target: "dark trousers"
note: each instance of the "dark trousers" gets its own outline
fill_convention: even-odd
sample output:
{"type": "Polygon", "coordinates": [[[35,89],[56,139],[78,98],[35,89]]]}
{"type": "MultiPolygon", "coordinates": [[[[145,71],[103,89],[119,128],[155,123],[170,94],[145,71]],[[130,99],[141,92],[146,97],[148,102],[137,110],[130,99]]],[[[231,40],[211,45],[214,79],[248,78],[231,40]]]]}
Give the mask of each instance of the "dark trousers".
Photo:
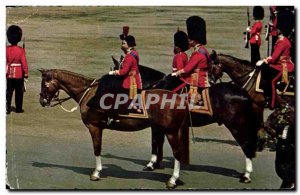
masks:
{"type": "Polygon", "coordinates": [[[6,99],[6,107],[7,111],[10,111],[11,107],[11,102],[14,90],[15,92],[15,100],[16,112],[21,111],[22,111],[23,103],[23,93],[24,95],[23,89],[24,83],[24,79],[7,79],[6,99]]]}
{"type": "Polygon", "coordinates": [[[250,44],[251,46],[251,64],[255,66],[256,62],[260,60],[261,58],[260,59],[260,55],[259,48],[261,47],[256,44],[250,44]]]}

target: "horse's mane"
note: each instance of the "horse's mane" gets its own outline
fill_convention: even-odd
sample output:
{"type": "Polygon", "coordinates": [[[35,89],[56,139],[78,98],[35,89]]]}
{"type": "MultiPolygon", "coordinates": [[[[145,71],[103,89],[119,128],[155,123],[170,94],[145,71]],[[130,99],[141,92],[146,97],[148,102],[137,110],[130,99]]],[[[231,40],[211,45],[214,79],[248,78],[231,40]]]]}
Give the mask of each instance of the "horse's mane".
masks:
{"type": "Polygon", "coordinates": [[[237,63],[238,63],[245,66],[250,67],[254,68],[253,67],[251,63],[250,62],[250,61],[237,58],[230,55],[222,54],[218,54],[218,55],[226,58],[230,58],[237,63]]]}
{"type": "Polygon", "coordinates": [[[51,70],[47,70],[54,73],[57,73],[58,78],[70,80],[73,80],[73,82],[84,82],[82,83],[87,84],[94,80],[93,78],[88,77],[81,74],[80,74],[66,70],[58,69],[49,69],[51,70]]]}
{"type": "Polygon", "coordinates": [[[142,72],[153,74],[158,75],[162,77],[166,76],[165,75],[164,73],[157,70],[143,65],[139,65],[139,71],[142,72]]]}

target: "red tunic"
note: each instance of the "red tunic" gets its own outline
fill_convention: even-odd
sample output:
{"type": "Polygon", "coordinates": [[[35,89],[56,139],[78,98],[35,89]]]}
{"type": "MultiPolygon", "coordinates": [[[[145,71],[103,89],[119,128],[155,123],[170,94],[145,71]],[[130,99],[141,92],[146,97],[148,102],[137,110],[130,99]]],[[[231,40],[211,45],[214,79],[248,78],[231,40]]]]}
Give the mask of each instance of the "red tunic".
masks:
{"type": "Polygon", "coordinates": [[[250,33],[250,38],[249,42],[252,44],[257,44],[259,47],[261,44],[261,40],[260,35],[262,28],[263,25],[261,21],[256,21],[252,27],[250,33]]]}
{"type": "Polygon", "coordinates": [[[136,50],[129,51],[126,55],[122,64],[122,66],[118,73],[118,75],[122,76],[126,76],[125,77],[123,81],[123,88],[128,89],[130,89],[130,76],[134,75],[136,80],[137,87],[138,89],[142,89],[142,83],[141,78],[138,67],[139,55],[136,50]]]}
{"type": "Polygon", "coordinates": [[[274,47],[274,51],[271,57],[271,59],[268,59],[268,64],[272,64],[270,66],[275,69],[281,71],[283,70],[283,63],[286,63],[288,72],[290,72],[294,71],[294,65],[292,61],[291,62],[290,51],[291,45],[289,40],[285,37],[284,37],[281,41],[279,37],[277,40],[274,47]]]}
{"type": "Polygon", "coordinates": [[[175,53],[173,60],[172,68],[172,72],[175,72],[184,68],[188,62],[188,57],[186,53],[184,52],[180,52],[176,54],[175,53]]]}
{"type": "Polygon", "coordinates": [[[6,78],[22,79],[24,77],[28,77],[28,67],[24,49],[16,45],[11,45],[6,47],[6,78]]]}
{"type": "MultiPolygon", "coordinates": [[[[188,63],[185,67],[184,69],[184,73],[188,76],[185,77],[184,74],[182,78],[186,83],[193,84],[191,83],[192,77],[192,73],[198,73],[198,83],[195,84],[199,85],[197,86],[202,88],[204,87],[208,87],[210,86],[208,78],[208,68],[207,57],[198,50],[201,48],[197,48],[191,55],[190,59],[188,63]]],[[[206,51],[207,51],[205,47],[203,45],[202,48],[203,49],[206,51]]]]}

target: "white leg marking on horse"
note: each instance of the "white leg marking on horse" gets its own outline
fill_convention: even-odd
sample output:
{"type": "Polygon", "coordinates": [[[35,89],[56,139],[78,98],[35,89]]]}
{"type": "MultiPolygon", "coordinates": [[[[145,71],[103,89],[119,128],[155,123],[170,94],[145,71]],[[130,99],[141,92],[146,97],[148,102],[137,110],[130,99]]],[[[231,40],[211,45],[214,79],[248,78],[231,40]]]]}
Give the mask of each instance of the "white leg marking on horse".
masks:
{"type": "Polygon", "coordinates": [[[101,171],[102,169],[101,156],[96,156],[96,170],[101,171]]]}
{"type": "Polygon", "coordinates": [[[157,162],[157,155],[153,154],[151,156],[150,162],[145,166],[153,168],[153,164],[157,162]]]}
{"type": "Polygon", "coordinates": [[[96,167],[91,176],[91,180],[99,180],[100,178],[100,172],[102,169],[101,156],[96,156],[96,167]]]}
{"type": "Polygon", "coordinates": [[[252,160],[248,158],[246,158],[246,173],[250,173],[248,174],[251,175],[249,174],[253,172],[252,160]]]}
{"type": "Polygon", "coordinates": [[[174,163],[174,167],[173,174],[169,181],[170,183],[176,185],[176,181],[179,177],[180,169],[180,163],[179,161],[175,159],[174,163]]]}

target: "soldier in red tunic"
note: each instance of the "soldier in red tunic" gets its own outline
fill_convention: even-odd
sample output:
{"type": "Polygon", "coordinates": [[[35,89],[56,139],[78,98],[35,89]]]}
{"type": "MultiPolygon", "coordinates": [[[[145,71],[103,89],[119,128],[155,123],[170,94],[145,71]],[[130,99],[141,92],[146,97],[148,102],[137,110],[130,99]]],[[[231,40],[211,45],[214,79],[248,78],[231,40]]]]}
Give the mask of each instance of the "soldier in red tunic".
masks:
{"type": "Polygon", "coordinates": [[[250,38],[249,42],[251,47],[251,62],[254,66],[259,59],[260,61],[260,51],[259,51],[261,43],[261,38],[260,36],[263,25],[261,21],[264,17],[264,11],[263,7],[259,6],[255,6],[253,9],[253,17],[255,21],[255,22],[251,28],[246,30],[250,32],[250,38]]]}
{"type": "MultiPolygon", "coordinates": [[[[122,41],[122,45],[121,47],[122,51],[126,54],[122,63],[121,64],[121,69],[119,70],[111,71],[110,70],[109,75],[113,75],[120,76],[124,78],[123,83],[123,88],[126,89],[131,89],[133,88],[141,90],[142,88],[142,84],[141,77],[140,75],[138,66],[139,62],[139,55],[137,51],[133,48],[136,46],[135,39],[133,36],[130,35],[125,37],[122,41]]],[[[130,98],[128,99],[133,99],[134,97],[130,98]]]]}
{"type": "Polygon", "coordinates": [[[126,36],[122,42],[121,48],[126,55],[121,63],[121,66],[120,70],[111,71],[106,75],[106,79],[110,79],[103,82],[107,83],[99,83],[99,86],[95,95],[87,104],[90,108],[101,109],[100,104],[99,106],[100,98],[106,93],[114,93],[118,91],[122,91],[124,89],[129,95],[129,99],[133,99],[138,91],[142,89],[142,82],[138,66],[139,62],[139,54],[134,48],[136,45],[135,38],[132,35],[126,36]],[[120,83],[121,81],[121,87],[120,83]]]}
{"type": "Polygon", "coordinates": [[[192,16],[187,19],[186,23],[187,27],[189,41],[189,45],[193,47],[194,51],[193,51],[187,64],[184,68],[172,74],[174,76],[181,75],[183,80],[192,87],[198,87],[203,88],[210,87],[208,76],[208,64],[210,60],[209,58],[209,54],[205,46],[207,42],[206,39],[206,25],[205,20],[200,17],[196,16],[192,16]]]}
{"type": "Polygon", "coordinates": [[[7,33],[7,40],[11,44],[6,47],[6,78],[7,82],[6,99],[6,112],[8,115],[11,111],[11,102],[13,93],[15,90],[15,99],[16,113],[22,113],[25,111],[22,109],[23,105],[23,96],[24,78],[27,79],[28,77],[28,67],[26,58],[25,54],[25,50],[17,45],[21,40],[22,36],[22,30],[19,26],[13,25],[8,28],[7,33]]]}
{"type": "Polygon", "coordinates": [[[282,82],[287,83],[288,81],[288,73],[293,72],[295,68],[290,56],[291,44],[289,40],[286,36],[290,34],[293,28],[294,24],[294,16],[291,12],[287,12],[282,14],[278,14],[278,19],[277,28],[278,38],[276,42],[274,47],[274,51],[271,56],[268,57],[263,60],[258,62],[257,65],[260,65],[264,63],[269,65],[262,65],[262,77],[266,80],[266,84],[264,90],[265,95],[266,99],[266,104],[270,109],[274,109],[275,103],[275,83],[282,77],[282,82]]]}
{"type": "Polygon", "coordinates": [[[174,56],[172,66],[172,72],[175,72],[184,68],[186,65],[188,61],[188,57],[185,51],[189,49],[189,46],[188,37],[186,33],[178,30],[174,35],[174,56]]]}

